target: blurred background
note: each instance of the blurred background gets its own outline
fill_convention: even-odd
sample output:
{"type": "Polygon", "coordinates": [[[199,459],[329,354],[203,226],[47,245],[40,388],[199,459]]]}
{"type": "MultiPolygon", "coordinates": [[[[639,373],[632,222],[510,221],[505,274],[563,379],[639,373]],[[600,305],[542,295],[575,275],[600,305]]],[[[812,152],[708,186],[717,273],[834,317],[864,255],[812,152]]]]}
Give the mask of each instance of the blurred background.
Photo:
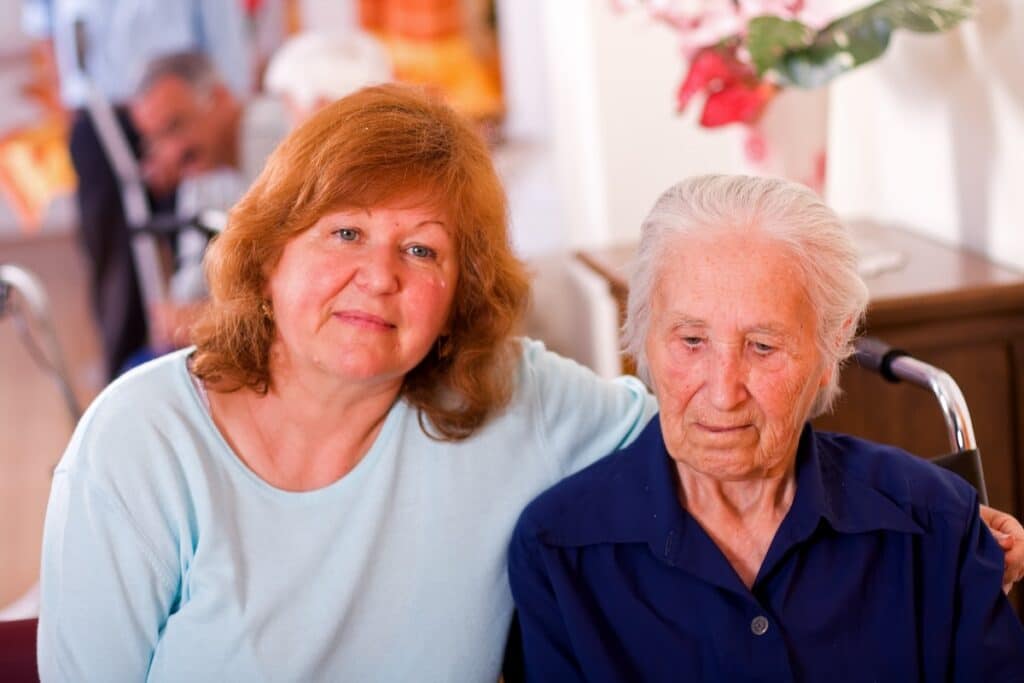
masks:
{"type": "MultiPolygon", "coordinates": [[[[815,31],[870,4],[853,0],[758,3],[619,0],[231,0],[244,30],[245,54],[234,94],[247,112],[256,110],[286,131],[295,101],[309,105],[370,82],[393,79],[432,87],[480,125],[510,196],[511,239],[534,275],[534,301],[525,331],[608,376],[621,371],[617,334],[621,262],[603,257],[628,253],[646,212],[663,189],[687,175],[714,172],[770,173],[790,177],[818,189],[842,216],[869,227],[861,237],[866,278],[914,278],[915,244],[940,245],[947,253],[976,260],[950,260],[953,280],[960,270],[980,267],[1000,289],[999,345],[984,381],[1005,384],[1006,418],[988,430],[1005,440],[1006,474],[992,501],[1018,514],[1024,475],[1019,465],[1021,369],[1024,364],[1024,227],[1024,3],[1014,0],[963,2],[965,14],[923,33],[895,26],[875,59],[832,80],[799,84],[786,63],[760,69],[756,44],[728,41],[730,36],[753,37],[750,20],[767,12],[798,18],[815,31]],[[302,66],[333,45],[342,51],[338,68],[302,66]],[[914,238],[890,243],[887,230],[914,238]]],[[[15,264],[37,276],[46,294],[72,395],[84,407],[111,377],[89,283],[92,263],[81,247],[76,175],[69,151],[71,129],[85,104],[67,93],[69,53],[61,51],[59,22],[44,14],[75,3],[0,0],[0,264],[15,264]]],[[[41,340],[46,332],[15,291],[0,322],[0,609],[32,598],[49,477],[73,426],[68,404],[45,366],[56,363],[41,340]]],[[[119,63],[124,81],[138,84],[147,65],[128,56],[119,63]]],[[[970,281],[942,294],[957,302],[982,285],[970,281]]],[[[129,107],[135,90],[105,95],[111,107],[129,107]]],[[[913,339],[936,334],[931,327],[913,339]]]]}

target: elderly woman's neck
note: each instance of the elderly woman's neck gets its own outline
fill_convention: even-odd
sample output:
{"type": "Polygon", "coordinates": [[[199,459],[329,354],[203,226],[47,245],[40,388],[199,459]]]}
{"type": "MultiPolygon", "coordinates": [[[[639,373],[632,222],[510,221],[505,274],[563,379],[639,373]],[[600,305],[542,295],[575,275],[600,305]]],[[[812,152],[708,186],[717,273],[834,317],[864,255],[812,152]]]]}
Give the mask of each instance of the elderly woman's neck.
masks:
{"type": "Polygon", "coordinates": [[[677,463],[680,488],[680,499],[686,509],[692,513],[711,512],[717,514],[731,514],[742,517],[771,510],[779,510],[784,515],[791,505],[796,488],[794,467],[790,466],[775,473],[738,480],[723,480],[699,472],[682,463],[677,463]]]}
{"type": "Polygon", "coordinates": [[[792,504],[796,490],[795,470],[792,465],[780,472],[743,480],[721,480],[696,471],[682,463],[677,463],[680,502],[718,546],[746,586],[752,587],[771,542],[792,504]]]}

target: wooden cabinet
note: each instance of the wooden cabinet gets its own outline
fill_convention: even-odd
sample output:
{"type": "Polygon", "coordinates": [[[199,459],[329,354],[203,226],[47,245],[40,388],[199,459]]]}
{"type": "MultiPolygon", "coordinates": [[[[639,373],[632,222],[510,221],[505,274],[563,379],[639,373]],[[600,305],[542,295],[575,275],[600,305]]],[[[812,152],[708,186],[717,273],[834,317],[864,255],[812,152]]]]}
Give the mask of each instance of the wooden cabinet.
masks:
{"type": "MultiPolygon", "coordinates": [[[[907,259],[902,267],[866,278],[871,296],[865,332],[949,372],[961,388],[969,407],[983,463],[990,505],[1024,518],[1024,426],[1024,274],[997,265],[973,253],[945,246],[904,231],[861,225],[855,231],[863,240],[902,252],[907,259]]],[[[928,392],[906,384],[891,385],[878,376],[853,365],[844,370],[841,383],[845,393],[832,414],[815,421],[819,428],[844,432],[895,445],[927,458],[949,452],[947,433],[937,402],[928,392]]],[[[627,288],[624,272],[635,246],[628,246],[581,252],[578,257],[606,280],[623,313],[627,288]]],[[[1024,589],[1015,590],[1019,602],[1024,589]]]]}

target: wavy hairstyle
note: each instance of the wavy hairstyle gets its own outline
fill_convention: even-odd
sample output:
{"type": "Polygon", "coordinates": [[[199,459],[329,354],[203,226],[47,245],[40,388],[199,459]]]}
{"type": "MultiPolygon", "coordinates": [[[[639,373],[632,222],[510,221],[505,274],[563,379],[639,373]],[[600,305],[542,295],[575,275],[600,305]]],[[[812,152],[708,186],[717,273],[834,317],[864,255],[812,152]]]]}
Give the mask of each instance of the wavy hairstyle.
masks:
{"type": "Polygon", "coordinates": [[[286,244],[324,215],[342,209],[366,209],[411,197],[424,198],[424,204],[442,211],[452,228],[458,263],[458,278],[447,331],[403,381],[402,397],[418,409],[421,428],[434,439],[455,440],[467,438],[511,398],[515,348],[511,339],[526,305],[529,285],[524,267],[513,255],[507,236],[507,200],[484,143],[468,122],[422,90],[394,84],[363,89],[324,108],[286,138],[270,157],[262,173],[230,213],[226,230],[214,240],[206,255],[205,264],[212,300],[191,333],[197,348],[192,358],[193,373],[219,390],[231,391],[246,387],[265,394],[273,383],[268,359],[276,328],[266,313],[265,288],[286,244]]]}

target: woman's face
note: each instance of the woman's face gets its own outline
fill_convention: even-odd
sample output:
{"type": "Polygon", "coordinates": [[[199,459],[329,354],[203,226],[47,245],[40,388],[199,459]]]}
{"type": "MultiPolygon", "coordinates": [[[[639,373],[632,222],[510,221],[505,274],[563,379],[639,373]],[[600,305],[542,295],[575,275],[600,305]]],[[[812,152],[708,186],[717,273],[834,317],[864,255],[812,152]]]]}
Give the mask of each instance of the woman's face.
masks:
{"type": "Polygon", "coordinates": [[[720,480],[745,480],[781,474],[793,461],[800,433],[817,391],[826,385],[831,374],[816,346],[816,316],[805,290],[803,277],[789,253],[780,245],[762,236],[728,232],[712,238],[695,238],[676,242],[664,256],[653,298],[651,323],[645,346],[654,389],[659,401],[661,426],[668,451],[680,465],[720,480]]]}
{"type": "Polygon", "coordinates": [[[403,377],[424,358],[448,322],[458,276],[458,262],[450,226],[438,211],[402,202],[367,210],[341,210],[324,216],[309,229],[293,238],[285,247],[267,285],[278,335],[272,350],[276,369],[326,373],[347,384],[401,383],[403,377]]]}

